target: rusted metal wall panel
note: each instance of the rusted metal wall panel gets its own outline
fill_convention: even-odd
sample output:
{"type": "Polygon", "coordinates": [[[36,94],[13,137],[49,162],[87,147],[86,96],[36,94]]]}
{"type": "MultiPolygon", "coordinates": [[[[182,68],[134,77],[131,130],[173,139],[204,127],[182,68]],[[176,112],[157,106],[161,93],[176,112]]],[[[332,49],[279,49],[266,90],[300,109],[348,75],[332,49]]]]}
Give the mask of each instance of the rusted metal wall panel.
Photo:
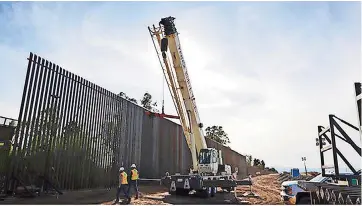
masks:
{"type": "Polygon", "coordinates": [[[159,178],[167,172],[171,174],[179,172],[180,173],[186,173],[191,166],[191,155],[182,132],[181,126],[168,120],[156,117],[149,117],[145,115],[144,119],[142,141],[141,163],[140,172],[140,177],[151,178],[159,178]]]}

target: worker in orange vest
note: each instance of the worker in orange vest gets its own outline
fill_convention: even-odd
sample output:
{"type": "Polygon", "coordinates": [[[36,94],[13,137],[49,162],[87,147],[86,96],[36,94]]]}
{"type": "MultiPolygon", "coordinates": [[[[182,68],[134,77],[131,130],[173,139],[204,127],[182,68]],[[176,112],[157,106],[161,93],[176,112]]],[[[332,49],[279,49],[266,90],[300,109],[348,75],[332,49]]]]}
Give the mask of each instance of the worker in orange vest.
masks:
{"type": "Polygon", "coordinates": [[[129,197],[127,190],[128,183],[127,174],[126,172],[125,172],[123,167],[121,167],[119,171],[120,172],[119,177],[119,186],[117,190],[117,195],[115,203],[118,203],[119,201],[119,197],[121,192],[123,191],[124,194],[127,199],[128,203],[127,201],[128,205],[131,201],[130,195],[129,197]]]}
{"type": "Polygon", "coordinates": [[[133,186],[134,187],[136,192],[136,196],[135,199],[138,199],[139,195],[138,184],[139,174],[136,168],[136,165],[134,164],[131,165],[131,169],[130,176],[131,174],[129,187],[128,192],[128,194],[131,194],[131,190],[133,186]]]}

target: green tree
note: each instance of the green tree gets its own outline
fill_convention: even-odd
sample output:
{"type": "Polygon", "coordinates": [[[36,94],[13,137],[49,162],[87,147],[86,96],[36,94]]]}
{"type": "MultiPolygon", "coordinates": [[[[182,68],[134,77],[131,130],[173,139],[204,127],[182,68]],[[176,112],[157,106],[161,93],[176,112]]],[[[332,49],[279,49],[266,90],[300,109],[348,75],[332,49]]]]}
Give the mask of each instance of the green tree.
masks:
{"type": "Polygon", "coordinates": [[[265,164],[264,159],[263,161],[262,159],[260,164],[263,170],[265,168],[265,164]]]}
{"type": "Polygon", "coordinates": [[[252,155],[246,155],[246,161],[248,166],[252,166],[253,160],[252,155]]]}
{"type": "Polygon", "coordinates": [[[152,95],[147,92],[146,92],[143,97],[140,101],[141,101],[141,104],[144,108],[153,112],[159,112],[156,107],[157,107],[157,102],[153,102],[152,97],[152,95]]]}
{"type": "Polygon", "coordinates": [[[260,166],[260,164],[261,164],[259,159],[255,158],[254,157],[253,166],[260,166]]]}
{"type": "Polygon", "coordinates": [[[125,94],[127,93],[121,92],[117,95],[125,99],[135,103],[136,104],[138,104],[137,100],[134,98],[130,98],[130,97],[125,94]]]}
{"type": "Polygon", "coordinates": [[[224,131],[222,126],[211,126],[213,127],[208,127],[205,129],[206,133],[206,137],[210,139],[214,140],[219,143],[223,145],[230,143],[230,141],[226,132],[224,131]]]}

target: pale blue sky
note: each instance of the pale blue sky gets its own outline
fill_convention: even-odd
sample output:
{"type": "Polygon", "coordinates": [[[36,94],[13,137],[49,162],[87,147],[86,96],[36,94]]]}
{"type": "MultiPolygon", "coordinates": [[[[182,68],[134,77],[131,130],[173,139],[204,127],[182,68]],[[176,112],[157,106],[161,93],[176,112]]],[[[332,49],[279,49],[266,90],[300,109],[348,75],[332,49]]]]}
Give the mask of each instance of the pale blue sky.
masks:
{"type": "MultiPolygon", "coordinates": [[[[15,3],[1,2],[0,7],[0,83],[0,115],[16,118],[18,114],[26,68],[26,59],[29,52],[33,52],[62,66],[68,70],[86,78],[114,92],[122,91],[133,97],[140,99],[144,92],[149,91],[160,103],[162,96],[162,73],[147,30],[147,25],[158,24],[160,18],[171,15],[176,17],[176,23],[202,121],[207,125],[223,125],[232,142],[230,147],[239,152],[264,159],[267,164],[279,167],[303,167],[300,157],[306,156],[311,167],[319,167],[319,155],[314,145],[318,123],[326,126],[329,113],[333,113],[357,125],[357,120],[353,98],[353,82],[361,80],[361,6],[359,2],[159,2],[58,2],[19,2],[15,3]]],[[[171,113],[175,112],[172,102],[166,88],[166,112],[171,113]]],[[[359,164],[358,159],[351,154],[352,158],[359,164]]],[[[359,145],[357,132],[355,138],[359,145]]]]}

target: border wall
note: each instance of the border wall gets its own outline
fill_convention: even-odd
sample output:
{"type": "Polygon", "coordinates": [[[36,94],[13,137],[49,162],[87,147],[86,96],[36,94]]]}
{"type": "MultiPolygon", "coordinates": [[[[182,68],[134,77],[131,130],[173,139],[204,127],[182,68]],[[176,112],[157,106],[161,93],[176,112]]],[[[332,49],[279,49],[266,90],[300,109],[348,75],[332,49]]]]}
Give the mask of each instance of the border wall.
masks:
{"type": "Polygon", "coordinates": [[[273,174],[274,172],[266,170],[264,170],[256,166],[248,166],[247,169],[247,174],[251,174],[252,176],[256,176],[258,172],[259,174],[260,172],[260,176],[261,175],[273,174]]]}
{"type": "MultiPolygon", "coordinates": [[[[34,54],[30,53],[22,100],[18,120],[18,125],[14,136],[15,144],[10,153],[11,161],[7,182],[12,186],[14,177],[21,180],[26,184],[41,185],[38,176],[44,176],[54,185],[67,190],[114,187],[117,183],[118,168],[123,165],[127,170],[133,162],[139,167],[141,178],[159,178],[164,175],[166,171],[171,173],[180,172],[188,172],[191,165],[191,155],[184,138],[181,126],[166,119],[155,117],[150,117],[145,114],[145,109],[93,83],[65,70],[59,66],[34,54]]],[[[246,161],[244,156],[209,139],[208,145],[222,150],[225,163],[239,168],[239,179],[246,176],[246,161]]]]}

